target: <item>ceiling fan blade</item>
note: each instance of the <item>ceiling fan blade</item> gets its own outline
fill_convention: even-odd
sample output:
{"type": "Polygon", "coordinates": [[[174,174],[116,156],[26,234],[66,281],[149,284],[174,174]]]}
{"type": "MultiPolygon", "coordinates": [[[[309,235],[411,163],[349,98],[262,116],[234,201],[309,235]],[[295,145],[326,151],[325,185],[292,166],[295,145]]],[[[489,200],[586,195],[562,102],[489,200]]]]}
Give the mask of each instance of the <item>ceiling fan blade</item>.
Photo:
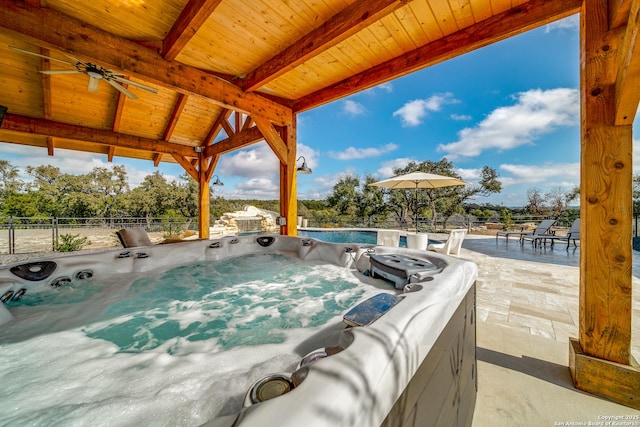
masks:
{"type": "Polygon", "coordinates": [[[117,90],[119,91],[128,97],[132,99],[138,99],[138,97],[130,91],[116,82],[111,80],[112,79],[105,79],[106,82],[117,90]]]}
{"type": "Polygon", "coordinates": [[[99,83],[99,79],[94,77],[90,77],[88,85],[88,91],[91,92],[97,92],[98,90],[99,83]]]}
{"type": "Polygon", "coordinates": [[[82,72],[76,69],[72,69],[74,70],[40,70],[39,72],[43,74],[53,75],[58,74],[69,74],[78,73],[82,72]]]}
{"type": "Polygon", "coordinates": [[[11,49],[20,52],[32,55],[51,60],[74,66],[75,64],[62,60],[48,56],[42,55],[38,53],[19,48],[13,46],[9,46],[11,49]]]}
{"type": "Polygon", "coordinates": [[[113,79],[119,82],[129,84],[142,89],[150,92],[156,94],[158,93],[158,89],[149,86],[133,81],[120,77],[116,76],[118,75],[113,75],[113,79]]]}

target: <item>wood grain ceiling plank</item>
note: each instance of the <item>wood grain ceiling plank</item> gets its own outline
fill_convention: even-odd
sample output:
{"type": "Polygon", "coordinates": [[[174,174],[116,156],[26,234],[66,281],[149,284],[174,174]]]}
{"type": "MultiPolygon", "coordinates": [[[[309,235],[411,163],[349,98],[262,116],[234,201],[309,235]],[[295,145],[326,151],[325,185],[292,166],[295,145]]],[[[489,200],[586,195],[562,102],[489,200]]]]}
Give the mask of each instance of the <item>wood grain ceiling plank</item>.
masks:
{"type": "Polygon", "coordinates": [[[96,62],[104,66],[130,73],[152,83],[187,94],[206,97],[221,105],[245,112],[251,115],[260,115],[280,125],[290,124],[292,118],[291,109],[253,93],[246,93],[238,87],[198,69],[172,61],[166,61],[159,54],[130,41],[106,32],[49,9],[39,9],[26,6],[18,0],[0,0],[0,26],[20,34],[39,46],[60,49],[91,58],[96,58],[96,62]],[[50,31],[52,27],[58,29],[54,32],[50,31]]]}
{"type": "Polygon", "coordinates": [[[297,100],[294,104],[294,112],[300,112],[379,84],[460,55],[520,33],[579,12],[583,0],[531,0],[530,2],[473,25],[441,39],[423,46],[407,54],[391,59],[357,75],[348,78],[297,100]]]}
{"type": "Polygon", "coordinates": [[[496,15],[504,12],[510,9],[511,7],[511,0],[491,0],[491,6],[493,15],[496,15]]]}
{"type": "Polygon", "coordinates": [[[242,81],[241,86],[245,91],[252,91],[282,75],[305,61],[342,41],[411,0],[360,0],[338,13],[311,32],[307,34],[248,74],[242,81]]]}
{"type": "Polygon", "coordinates": [[[449,0],[449,5],[452,12],[458,28],[464,28],[473,25],[475,22],[471,6],[470,0],[449,0]]]}
{"type": "Polygon", "coordinates": [[[189,0],[176,20],[164,39],[163,44],[163,57],[167,60],[171,60],[175,59],[185,46],[213,13],[222,0],[189,0]]]}
{"type": "Polygon", "coordinates": [[[434,16],[437,17],[437,23],[440,28],[442,32],[445,36],[454,33],[459,30],[459,29],[448,2],[441,0],[430,0],[429,5],[432,11],[434,16]]]}
{"type": "Polygon", "coordinates": [[[490,18],[492,15],[491,4],[491,0],[470,0],[470,4],[472,9],[473,16],[476,23],[483,20],[490,18]]]}

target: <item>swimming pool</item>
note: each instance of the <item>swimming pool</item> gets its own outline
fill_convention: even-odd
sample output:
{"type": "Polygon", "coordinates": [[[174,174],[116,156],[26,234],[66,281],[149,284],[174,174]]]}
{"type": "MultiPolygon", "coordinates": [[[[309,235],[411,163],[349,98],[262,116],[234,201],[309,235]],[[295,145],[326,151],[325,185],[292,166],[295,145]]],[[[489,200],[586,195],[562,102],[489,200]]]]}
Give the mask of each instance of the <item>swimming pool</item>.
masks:
{"type": "MultiPolygon", "coordinates": [[[[267,426],[271,425],[368,426],[380,425],[389,414],[398,414],[398,407],[408,408],[402,393],[431,353],[429,349],[443,336],[462,306],[466,310],[477,271],[472,263],[420,252],[420,256],[443,267],[439,273],[424,277],[406,292],[398,291],[389,282],[366,275],[371,254],[403,254],[416,257],[417,251],[358,244],[331,244],[312,239],[277,236],[219,239],[61,257],[0,267],[0,295],[27,289],[20,299],[0,306],[0,375],[3,379],[0,394],[5,410],[0,413],[0,424],[75,425],[267,426]],[[369,326],[347,327],[341,318],[357,305],[378,294],[401,298],[398,303],[369,326]],[[257,381],[282,373],[294,390],[258,404],[246,401],[257,381]],[[326,357],[300,367],[305,355],[321,349],[326,357]]],[[[468,416],[472,401],[469,397],[456,412],[468,416]]],[[[467,317],[453,329],[466,332],[467,317]]],[[[452,381],[456,388],[464,382],[452,381]]],[[[468,387],[459,392],[468,395],[468,387]]]]}
{"type": "MultiPolygon", "coordinates": [[[[298,236],[302,238],[308,237],[321,240],[326,242],[337,243],[353,243],[370,244],[375,245],[377,241],[377,230],[356,230],[341,229],[337,230],[298,230],[298,236]]],[[[407,247],[406,236],[400,236],[400,247],[407,247]]]]}

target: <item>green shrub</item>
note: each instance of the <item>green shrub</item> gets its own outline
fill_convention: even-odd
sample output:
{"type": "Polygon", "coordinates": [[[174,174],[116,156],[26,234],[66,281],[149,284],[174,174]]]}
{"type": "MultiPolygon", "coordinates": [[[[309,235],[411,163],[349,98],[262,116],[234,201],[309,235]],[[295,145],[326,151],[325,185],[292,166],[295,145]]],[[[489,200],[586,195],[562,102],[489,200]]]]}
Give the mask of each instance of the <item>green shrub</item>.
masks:
{"type": "Polygon", "coordinates": [[[61,234],[59,237],[59,241],[56,245],[56,250],[62,252],[67,252],[76,251],[81,249],[85,246],[91,244],[91,241],[86,236],[81,238],[79,234],[71,235],[73,234],[61,234]]]}

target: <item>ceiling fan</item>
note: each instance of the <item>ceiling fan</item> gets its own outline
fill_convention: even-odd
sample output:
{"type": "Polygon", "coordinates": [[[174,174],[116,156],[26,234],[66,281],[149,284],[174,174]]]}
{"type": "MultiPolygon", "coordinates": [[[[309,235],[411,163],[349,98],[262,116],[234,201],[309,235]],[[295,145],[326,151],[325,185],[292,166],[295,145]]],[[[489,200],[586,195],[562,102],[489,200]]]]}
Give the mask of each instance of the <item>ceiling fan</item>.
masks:
{"type": "Polygon", "coordinates": [[[89,92],[97,92],[100,80],[103,80],[120,92],[132,99],[138,99],[136,95],[122,85],[121,83],[131,85],[155,94],[159,93],[157,89],[146,85],[123,78],[124,74],[116,73],[100,66],[89,62],[85,62],[66,54],[64,54],[75,62],[75,63],[51,57],[12,46],[8,46],[13,50],[51,60],[66,64],[74,67],[73,69],[53,70],[41,70],[40,73],[52,75],[59,74],[64,74],[83,73],[89,76],[88,89],[89,92]]]}

